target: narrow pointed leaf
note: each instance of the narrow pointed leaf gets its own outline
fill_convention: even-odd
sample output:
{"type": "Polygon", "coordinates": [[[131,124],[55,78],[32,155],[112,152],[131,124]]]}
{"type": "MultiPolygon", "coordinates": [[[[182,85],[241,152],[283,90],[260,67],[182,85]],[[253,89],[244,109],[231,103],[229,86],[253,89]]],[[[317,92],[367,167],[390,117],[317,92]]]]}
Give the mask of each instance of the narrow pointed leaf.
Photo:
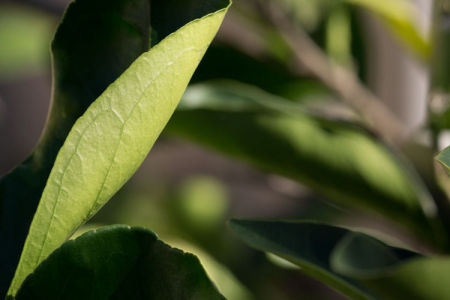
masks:
{"type": "Polygon", "coordinates": [[[115,225],[86,233],[74,240],[68,241],[48,257],[25,281],[15,299],[132,299],[224,299],[209,279],[197,258],[193,255],[171,247],[158,240],[155,234],[148,230],[141,228],[132,228],[122,225],[115,225]]]}
{"type": "Polygon", "coordinates": [[[361,268],[371,274],[388,270],[404,262],[419,256],[416,252],[389,246],[367,235],[342,228],[315,223],[301,222],[273,221],[232,220],[229,225],[237,235],[251,246],[257,249],[273,253],[294,263],[301,267],[302,272],[323,282],[353,299],[378,299],[377,295],[362,281],[357,278],[353,278],[353,271],[358,270],[358,276],[361,272],[361,268]],[[335,251],[341,252],[336,256],[335,251]],[[347,272],[341,273],[342,269],[347,272]]]}
{"type": "MultiPolygon", "coordinates": [[[[172,114],[202,56],[215,35],[225,14],[229,2],[225,0],[203,1],[197,0],[184,7],[179,3],[179,13],[174,15],[189,23],[169,35],[147,52],[141,55],[87,110],[72,128],[57,157],[30,228],[14,279],[7,294],[14,295],[25,277],[33,271],[35,267],[53,251],[60,246],[71,233],[93,215],[124,184],[140,165],[172,114]],[[203,8],[205,16],[199,19],[191,20],[196,6],[203,8]]],[[[165,36],[171,32],[156,28],[151,36],[165,36]]],[[[161,9],[162,16],[168,8],[163,5],[156,5],[152,10],[161,9]]],[[[168,19],[159,19],[158,14],[153,11],[157,23],[165,24],[168,19]]],[[[76,5],[83,1],[76,1],[72,8],[80,8],[76,5]]],[[[174,31],[178,27],[173,25],[174,31]]]]}

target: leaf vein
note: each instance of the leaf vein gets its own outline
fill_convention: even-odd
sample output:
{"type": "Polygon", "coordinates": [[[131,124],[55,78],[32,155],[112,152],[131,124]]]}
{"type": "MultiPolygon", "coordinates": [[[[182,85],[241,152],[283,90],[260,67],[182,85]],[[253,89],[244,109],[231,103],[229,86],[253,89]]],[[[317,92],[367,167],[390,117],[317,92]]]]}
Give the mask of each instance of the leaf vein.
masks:
{"type": "MultiPolygon", "coordinates": [[[[49,229],[51,228],[54,221],[56,209],[59,203],[60,195],[65,175],[67,170],[71,164],[73,158],[77,153],[81,141],[87,131],[95,122],[98,118],[109,110],[122,121],[122,120],[115,110],[111,107],[110,109],[100,111],[88,124],[80,134],[76,142],[75,148],[63,170],[60,182],[55,182],[58,186],[58,192],[52,210],[50,220],[49,220],[44,239],[39,250],[39,254],[35,264],[36,266],[41,260],[43,255],[44,245],[46,244],[49,237],[49,229]]],[[[89,218],[95,209],[99,198],[103,190],[111,169],[116,157],[117,152],[119,148],[125,126],[132,114],[134,110],[144,97],[145,93],[151,85],[161,74],[163,72],[183,55],[189,51],[195,50],[201,52],[202,50],[194,47],[183,49],[171,63],[167,63],[165,67],[157,73],[154,77],[146,86],[137,99],[128,115],[122,123],[120,130],[117,146],[115,147],[115,151],[112,159],[99,191],[93,204],[86,218],[89,218]]],[[[148,62],[148,58],[144,59],[148,62]]]]}

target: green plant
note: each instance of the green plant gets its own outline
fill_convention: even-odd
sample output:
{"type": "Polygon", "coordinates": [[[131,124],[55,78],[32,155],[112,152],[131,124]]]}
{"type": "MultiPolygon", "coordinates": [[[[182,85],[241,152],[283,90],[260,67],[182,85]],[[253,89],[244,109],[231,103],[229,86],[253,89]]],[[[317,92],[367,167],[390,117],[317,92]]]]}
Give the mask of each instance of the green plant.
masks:
{"type": "MultiPolygon", "coordinates": [[[[414,23],[414,9],[407,0],[330,0],[236,0],[233,16],[241,22],[232,45],[217,44],[212,47],[194,75],[194,71],[215,35],[230,4],[228,0],[151,1],[147,0],[78,0],[69,6],[52,42],[53,102],[46,129],[37,147],[28,159],[0,181],[1,220],[0,290],[12,299],[124,299],[219,299],[223,298],[194,256],[169,247],[145,228],[114,225],[91,231],[67,242],[77,229],[97,213],[136,171],[160,134],[184,138],[271,174],[276,174],[303,184],[340,208],[312,213],[296,211],[290,220],[231,219],[229,226],[234,233],[251,247],[281,257],[299,267],[301,272],[322,282],[351,299],[447,299],[450,288],[446,283],[450,267],[450,208],[445,171],[450,170],[450,147],[436,157],[443,167],[434,164],[440,134],[448,129],[448,66],[446,58],[448,33],[443,25],[448,15],[446,0],[436,1],[433,39],[420,34],[414,23]],[[431,66],[431,102],[445,102],[436,109],[429,103],[428,125],[421,129],[431,136],[432,141],[425,145],[407,130],[401,120],[382,104],[366,85],[366,45],[358,17],[361,10],[374,14],[415,60],[431,66]],[[388,230],[352,226],[339,221],[342,216],[349,218],[361,214],[388,226],[388,230]],[[247,38],[255,38],[251,48],[240,42],[247,38]],[[192,75],[193,84],[186,89],[192,75]]],[[[250,259],[235,249],[220,249],[229,240],[217,229],[225,214],[226,193],[216,181],[199,177],[171,195],[177,209],[172,212],[178,225],[215,258],[230,265],[225,277],[235,274],[260,298],[297,297],[296,293],[264,288],[275,284],[277,267],[255,263],[260,257],[250,259]],[[245,273],[235,265],[246,264],[246,258],[256,267],[245,273]]],[[[237,299],[251,299],[244,291],[237,299]]]]}
{"type": "Polygon", "coordinates": [[[221,298],[194,256],[172,249],[158,240],[153,233],[143,229],[122,227],[111,227],[84,235],[74,241],[65,242],[75,230],[95,214],[128,179],[142,162],[173,112],[199,62],[217,31],[229,5],[229,1],[170,1],[163,4],[145,0],[86,1],[80,0],[70,5],[52,43],[54,75],[53,104],[47,127],[39,144],[30,158],[1,180],[2,215],[2,239],[7,240],[2,259],[2,290],[12,277],[11,271],[16,269],[7,297],[22,299],[44,299],[60,297],[78,299],[90,296],[96,299],[121,298],[126,295],[138,298],[221,298]],[[17,252],[25,241],[19,262],[17,252]]]}

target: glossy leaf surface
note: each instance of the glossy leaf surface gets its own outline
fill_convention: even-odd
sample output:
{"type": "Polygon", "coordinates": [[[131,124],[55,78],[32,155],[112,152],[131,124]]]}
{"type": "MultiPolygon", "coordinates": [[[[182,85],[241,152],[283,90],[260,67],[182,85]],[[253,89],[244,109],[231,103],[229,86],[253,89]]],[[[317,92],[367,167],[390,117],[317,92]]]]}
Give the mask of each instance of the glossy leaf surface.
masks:
{"type": "Polygon", "coordinates": [[[17,295],[16,299],[169,299],[224,299],[216,289],[208,277],[197,258],[193,255],[171,247],[158,240],[155,234],[143,228],[131,228],[127,226],[117,225],[91,231],[74,240],[68,241],[45,260],[26,280],[17,295]]]}
{"type": "MultiPolygon", "coordinates": [[[[49,177],[36,213],[33,220],[9,294],[14,295],[24,278],[53,251],[60,246],[71,233],[93,215],[129,178],[137,169],[147,154],[177,105],[196,67],[216,33],[225,14],[229,1],[193,1],[187,6],[176,1],[152,6],[152,16],[157,24],[163,26],[153,28],[150,37],[159,37],[168,35],[171,29],[176,30],[177,26],[157,13],[164,15],[175,5],[180,10],[172,15],[177,19],[189,23],[172,33],[137,59],[87,110],[75,124],[59,152],[49,177]],[[191,17],[195,17],[197,13],[196,7],[201,7],[202,18],[192,21],[191,17]]],[[[71,5],[71,11],[79,17],[83,19],[81,0],[71,5]]],[[[145,10],[138,12],[145,15],[145,10]]]]}

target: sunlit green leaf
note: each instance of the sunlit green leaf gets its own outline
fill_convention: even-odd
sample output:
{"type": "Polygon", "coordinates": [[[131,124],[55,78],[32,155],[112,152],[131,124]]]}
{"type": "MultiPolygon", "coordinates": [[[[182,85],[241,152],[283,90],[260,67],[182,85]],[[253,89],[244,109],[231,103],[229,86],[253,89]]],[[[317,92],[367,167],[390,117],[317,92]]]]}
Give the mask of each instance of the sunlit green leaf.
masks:
{"type": "Polygon", "coordinates": [[[25,281],[18,293],[16,299],[187,299],[223,299],[206,274],[199,261],[195,256],[170,247],[158,239],[154,233],[142,228],[133,228],[118,225],[91,231],[74,240],[68,241],[48,257],[25,281]]]}
{"type": "MultiPolygon", "coordinates": [[[[193,1],[196,5],[184,5],[175,0],[174,3],[166,3],[152,6],[152,11],[156,24],[171,24],[161,30],[156,26],[151,36],[164,36],[170,33],[163,30],[178,29],[166,19],[162,19],[158,12],[170,11],[173,5],[178,5],[180,12],[174,15],[185,22],[192,21],[168,36],[137,59],[87,110],[75,124],[58,154],[32,223],[29,232],[9,294],[14,295],[24,278],[43,260],[53,251],[60,246],[73,231],[98,211],[138,168],[169,119],[201,58],[218,30],[227,8],[229,1],[193,1]],[[190,18],[205,16],[194,21],[190,18]],[[197,6],[203,8],[200,12],[196,11],[197,6]]],[[[81,14],[83,7],[78,0],[71,7],[72,14],[81,14]]],[[[111,16],[110,21],[114,23],[115,17],[111,16]]],[[[145,16],[146,12],[138,11],[145,16]]]]}
{"type": "MultiPolygon", "coordinates": [[[[38,145],[31,156],[13,171],[0,179],[0,238],[2,242],[0,249],[0,297],[4,296],[15,270],[33,216],[57,154],[74,123],[94,100],[142,53],[149,48],[149,1],[107,0],[86,1],[80,0],[75,5],[71,5],[57,31],[51,46],[53,67],[53,82],[52,105],[46,128],[38,145]]],[[[40,25],[34,24],[26,27],[32,33],[40,25]]],[[[174,24],[183,25],[183,20],[173,19],[174,24]]],[[[166,15],[161,10],[160,15],[166,15]]],[[[160,28],[167,27],[160,24],[160,28]]]]}

